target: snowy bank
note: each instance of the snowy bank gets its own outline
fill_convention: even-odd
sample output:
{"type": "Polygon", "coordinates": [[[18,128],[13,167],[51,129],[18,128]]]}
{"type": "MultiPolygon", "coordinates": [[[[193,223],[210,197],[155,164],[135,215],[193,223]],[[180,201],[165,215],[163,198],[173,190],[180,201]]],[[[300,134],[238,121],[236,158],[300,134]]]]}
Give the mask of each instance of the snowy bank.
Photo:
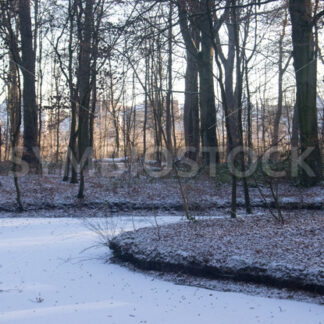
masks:
{"type": "MultiPolygon", "coordinates": [[[[114,213],[129,210],[147,210],[184,211],[183,200],[177,180],[173,177],[157,179],[143,176],[133,178],[127,175],[116,177],[104,177],[86,176],[86,182],[85,199],[81,200],[77,198],[78,185],[62,181],[62,177],[58,175],[50,175],[41,177],[34,175],[29,175],[19,179],[21,191],[21,197],[24,208],[29,211],[59,209],[84,208],[94,209],[105,208],[114,213]]],[[[214,178],[203,177],[183,180],[183,188],[186,193],[190,208],[194,212],[207,211],[213,208],[220,210],[231,206],[231,184],[217,185],[214,178]]],[[[323,198],[324,194],[324,185],[303,189],[283,182],[278,188],[278,193],[281,208],[286,210],[299,209],[324,210],[323,198]]],[[[16,212],[17,208],[14,183],[12,177],[0,176],[0,212],[16,212]]],[[[271,192],[267,186],[260,186],[264,196],[262,198],[257,188],[250,188],[251,205],[256,208],[276,207],[271,192]]],[[[237,189],[238,207],[244,207],[244,192],[241,185],[237,189]]]]}
{"type": "Polygon", "coordinates": [[[184,222],[158,227],[152,227],[124,233],[110,240],[110,247],[118,259],[130,262],[141,269],[169,272],[180,272],[215,279],[229,279],[237,281],[260,283],[281,288],[301,289],[324,295],[324,275],[323,252],[324,230],[323,213],[300,212],[293,215],[285,215],[286,221],[285,225],[279,225],[268,215],[260,215],[232,220],[221,218],[216,219],[200,220],[194,223],[184,222]]]}

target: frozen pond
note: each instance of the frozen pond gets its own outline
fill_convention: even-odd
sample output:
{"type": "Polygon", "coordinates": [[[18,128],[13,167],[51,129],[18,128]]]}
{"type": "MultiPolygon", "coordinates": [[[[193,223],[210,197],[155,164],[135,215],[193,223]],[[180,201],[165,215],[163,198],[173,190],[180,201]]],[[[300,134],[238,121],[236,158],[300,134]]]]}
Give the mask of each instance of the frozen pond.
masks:
{"type": "MultiPolygon", "coordinates": [[[[81,219],[55,218],[2,218],[0,222],[0,323],[114,323],[118,324],[139,323],[150,323],[154,324],[165,323],[232,323],[302,323],[323,323],[324,315],[324,308],[320,305],[284,300],[255,297],[237,293],[211,291],[206,289],[182,286],[156,279],[144,274],[133,272],[118,265],[107,262],[110,255],[109,249],[103,246],[96,246],[99,240],[98,235],[81,219]]],[[[114,235],[119,232],[156,224],[154,218],[145,217],[116,217],[108,219],[93,219],[89,221],[97,228],[98,224],[109,235],[114,235]]],[[[180,217],[158,217],[159,224],[178,221],[180,217]]]]}

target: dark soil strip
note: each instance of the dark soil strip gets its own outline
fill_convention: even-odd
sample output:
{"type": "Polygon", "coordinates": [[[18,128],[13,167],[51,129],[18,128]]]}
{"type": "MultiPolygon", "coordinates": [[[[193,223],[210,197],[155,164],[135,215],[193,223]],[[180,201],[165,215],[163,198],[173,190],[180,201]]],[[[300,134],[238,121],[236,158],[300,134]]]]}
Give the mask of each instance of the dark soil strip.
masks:
{"type": "MultiPolygon", "coordinates": [[[[25,211],[52,210],[56,209],[61,210],[75,208],[100,209],[107,209],[114,214],[123,211],[154,211],[158,210],[165,211],[185,211],[183,204],[178,202],[164,204],[160,202],[145,203],[141,202],[140,203],[129,201],[120,201],[116,202],[110,201],[99,201],[91,202],[81,201],[79,202],[63,202],[55,203],[51,202],[31,203],[28,202],[23,204],[25,211]]],[[[312,210],[323,210],[324,206],[323,203],[317,202],[304,203],[294,202],[285,202],[280,205],[281,209],[286,210],[297,210],[301,209],[312,210]]],[[[211,203],[190,203],[190,211],[203,211],[213,209],[221,209],[230,207],[231,203],[227,202],[219,203],[215,202],[211,203]]],[[[265,202],[263,201],[255,201],[250,203],[253,208],[271,208],[275,209],[276,205],[274,201],[265,202]]],[[[17,206],[13,203],[8,203],[6,204],[0,204],[0,212],[17,212],[17,206]]],[[[245,205],[243,201],[238,201],[238,207],[244,207],[245,205]]]]}
{"type": "Polygon", "coordinates": [[[176,273],[182,273],[199,277],[210,279],[232,280],[233,281],[262,284],[268,286],[280,288],[286,288],[294,290],[302,290],[311,292],[320,295],[324,295],[324,286],[320,284],[305,284],[302,279],[297,278],[289,280],[282,278],[280,279],[264,274],[265,270],[261,268],[250,266],[239,271],[229,270],[224,271],[221,267],[208,266],[203,264],[177,264],[159,260],[148,260],[137,257],[121,248],[117,243],[112,240],[109,245],[110,249],[113,251],[114,257],[121,261],[130,263],[136,267],[143,270],[176,273]]]}

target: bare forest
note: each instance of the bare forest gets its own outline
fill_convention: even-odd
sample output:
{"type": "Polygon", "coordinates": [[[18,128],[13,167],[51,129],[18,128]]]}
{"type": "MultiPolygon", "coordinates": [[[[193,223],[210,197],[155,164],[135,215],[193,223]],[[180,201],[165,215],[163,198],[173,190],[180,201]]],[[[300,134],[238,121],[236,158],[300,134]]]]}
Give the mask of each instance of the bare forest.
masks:
{"type": "MultiPolygon", "coordinates": [[[[229,277],[236,281],[294,290],[293,299],[298,299],[299,290],[311,295],[299,298],[317,303],[323,292],[323,240],[324,148],[324,2],[317,0],[0,0],[0,220],[15,216],[25,219],[60,217],[93,218],[108,218],[147,217],[154,220],[150,227],[138,232],[132,219],[133,232],[107,238],[102,226],[92,224],[90,229],[106,239],[104,245],[121,262],[126,261],[144,270],[186,274],[185,285],[201,277],[222,280],[229,277]],[[160,215],[169,224],[160,226],[160,215]],[[266,227],[269,233],[261,235],[266,227]]],[[[200,280],[198,287],[215,289],[200,280]]],[[[117,323],[127,323],[117,315],[117,323]]],[[[242,290],[250,294],[249,287],[242,290]]]]}

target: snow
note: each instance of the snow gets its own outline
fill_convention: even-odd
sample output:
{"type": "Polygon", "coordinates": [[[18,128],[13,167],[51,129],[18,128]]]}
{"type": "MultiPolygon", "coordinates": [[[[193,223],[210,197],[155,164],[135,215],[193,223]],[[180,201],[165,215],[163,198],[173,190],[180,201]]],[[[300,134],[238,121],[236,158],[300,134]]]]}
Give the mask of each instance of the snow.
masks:
{"type": "Polygon", "coordinates": [[[270,280],[283,282],[294,281],[297,287],[300,283],[318,286],[324,287],[323,255],[324,226],[323,219],[323,212],[300,211],[299,213],[283,213],[284,225],[278,224],[269,213],[234,219],[228,218],[202,218],[195,223],[185,222],[154,228],[146,228],[133,232],[127,232],[113,239],[111,244],[117,255],[129,259],[128,254],[138,261],[148,262],[149,268],[156,262],[163,262],[168,264],[173,268],[179,265],[186,268],[199,265],[201,270],[205,267],[212,267],[215,273],[221,272],[226,277],[231,274],[239,277],[243,274],[268,281],[270,280]]]}
{"type": "MultiPolygon", "coordinates": [[[[26,210],[48,209],[63,209],[78,208],[84,206],[97,209],[106,207],[115,213],[127,210],[153,210],[162,209],[170,211],[183,211],[183,200],[176,177],[168,177],[161,179],[154,179],[147,176],[130,177],[123,168],[118,168],[108,172],[115,177],[86,176],[85,196],[84,200],[77,199],[78,185],[63,182],[60,175],[47,175],[42,177],[35,175],[29,175],[19,178],[22,202],[26,210]]],[[[183,180],[183,187],[186,193],[191,210],[196,214],[203,212],[214,216],[216,207],[219,212],[230,206],[231,187],[228,183],[221,186],[215,184],[215,179],[201,177],[183,180]]],[[[279,187],[280,202],[283,208],[285,203],[289,208],[294,208],[309,204],[315,209],[323,209],[324,184],[312,188],[302,189],[283,182],[279,187]]],[[[0,168],[0,211],[15,211],[17,206],[16,202],[14,185],[12,177],[6,176],[1,176],[1,166],[0,168]]],[[[264,202],[256,188],[250,188],[251,203],[256,207],[265,207],[264,202]]],[[[268,187],[262,187],[263,194],[268,202],[272,202],[273,198],[268,187]]],[[[244,204],[244,194],[240,185],[237,192],[238,200],[242,207],[244,204]]]]}
{"type": "MultiPolygon", "coordinates": [[[[199,288],[183,286],[160,280],[146,274],[135,272],[107,261],[112,254],[105,245],[98,245],[98,236],[91,228],[101,228],[107,230],[107,235],[115,235],[122,231],[153,225],[155,219],[147,217],[115,217],[107,219],[97,219],[85,222],[79,219],[63,218],[0,218],[0,323],[116,323],[120,324],[137,323],[229,323],[323,323],[324,315],[324,308],[319,305],[293,301],[272,299],[250,296],[238,293],[220,292],[199,288]]],[[[159,223],[179,221],[178,216],[158,218],[159,223]]]]}
{"type": "Polygon", "coordinates": [[[129,157],[124,157],[122,158],[104,158],[96,160],[93,161],[96,162],[107,162],[111,163],[120,162],[127,162],[128,158],[129,157]]]}

